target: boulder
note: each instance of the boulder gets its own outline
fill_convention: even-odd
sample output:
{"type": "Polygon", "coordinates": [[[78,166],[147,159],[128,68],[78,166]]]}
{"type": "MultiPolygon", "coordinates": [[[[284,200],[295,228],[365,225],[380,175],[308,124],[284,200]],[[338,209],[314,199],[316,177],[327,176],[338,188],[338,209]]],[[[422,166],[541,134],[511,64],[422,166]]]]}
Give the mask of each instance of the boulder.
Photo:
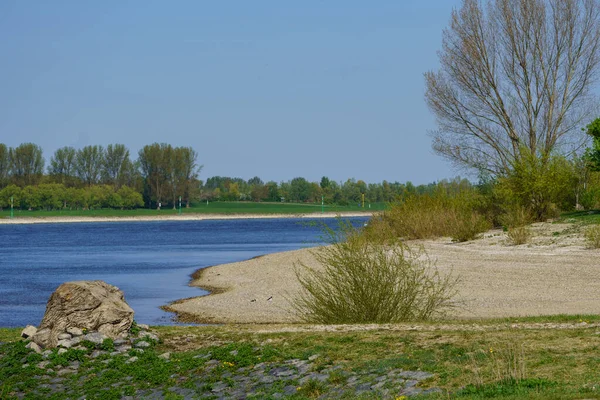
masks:
{"type": "Polygon", "coordinates": [[[58,343],[58,336],[68,331],[73,333],[74,329],[87,331],[97,331],[109,338],[115,339],[126,336],[133,322],[134,311],[125,301],[123,293],[116,287],[101,281],[76,281],[65,283],[59,286],[51,296],[47,304],[46,311],[38,331],[32,336],[32,340],[43,348],[56,347],[58,343]]]}
{"type": "Polygon", "coordinates": [[[37,330],[37,328],[31,325],[27,325],[23,330],[21,334],[21,337],[26,339],[31,337],[36,334],[37,330]]]}

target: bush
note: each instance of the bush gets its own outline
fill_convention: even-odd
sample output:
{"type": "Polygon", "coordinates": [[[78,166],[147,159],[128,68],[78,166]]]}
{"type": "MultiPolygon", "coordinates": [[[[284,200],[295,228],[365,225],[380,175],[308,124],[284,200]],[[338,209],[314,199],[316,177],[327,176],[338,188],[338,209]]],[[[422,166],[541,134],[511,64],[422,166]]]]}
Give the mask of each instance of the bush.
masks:
{"type": "MultiPolygon", "coordinates": [[[[484,198],[472,189],[462,191],[458,193],[448,193],[445,187],[440,185],[432,194],[411,195],[396,203],[391,204],[389,210],[385,212],[378,224],[386,223],[397,236],[407,239],[424,239],[445,236],[450,236],[453,240],[461,242],[474,239],[492,227],[485,213],[487,206],[484,198]]],[[[380,226],[376,227],[381,230],[380,226]]]]}
{"type": "Polygon", "coordinates": [[[290,301],[297,313],[305,322],[331,324],[360,323],[391,323],[426,320],[443,314],[456,306],[452,299],[456,293],[457,279],[449,275],[442,276],[423,251],[413,251],[401,242],[390,239],[387,244],[374,243],[348,223],[341,222],[338,234],[329,229],[328,234],[331,245],[317,249],[313,253],[317,261],[322,265],[323,269],[314,269],[301,264],[296,270],[296,275],[302,287],[300,296],[290,301]]]}
{"type": "Polygon", "coordinates": [[[530,154],[525,148],[520,159],[515,163],[511,172],[499,179],[496,188],[496,194],[502,204],[524,207],[531,211],[534,221],[544,221],[549,218],[554,218],[559,216],[561,210],[565,211],[573,209],[576,203],[577,172],[573,163],[561,156],[552,156],[547,159],[543,159],[534,154],[530,154]]]}
{"type": "Polygon", "coordinates": [[[507,231],[507,235],[510,243],[514,245],[518,245],[528,243],[531,238],[532,234],[530,227],[528,226],[533,219],[530,212],[525,208],[521,206],[518,206],[511,208],[501,217],[501,221],[507,231]]]}
{"type": "Polygon", "coordinates": [[[600,248],[600,225],[592,225],[585,230],[584,235],[589,248],[596,249],[600,248]]]}

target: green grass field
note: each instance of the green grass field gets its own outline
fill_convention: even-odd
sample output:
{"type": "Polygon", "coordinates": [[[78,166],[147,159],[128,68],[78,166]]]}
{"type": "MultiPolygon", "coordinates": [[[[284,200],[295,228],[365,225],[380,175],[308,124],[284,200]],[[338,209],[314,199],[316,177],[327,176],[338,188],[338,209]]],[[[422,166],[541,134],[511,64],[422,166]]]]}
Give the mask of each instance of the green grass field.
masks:
{"type": "MultiPolygon", "coordinates": [[[[182,208],[182,214],[223,214],[227,215],[238,214],[296,214],[319,213],[323,210],[327,212],[358,212],[379,211],[385,209],[386,203],[373,203],[362,208],[356,205],[348,206],[326,205],[322,208],[320,204],[293,203],[266,203],[244,202],[213,202],[209,203],[195,203],[189,208],[182,208]]],[[[171,208],[164,208],[160,210],[140,208],[133,210],[100,209],[94,210],[72,210],[42,211],[14,210],[14,218],[39,217],[121,217],[144,216],[160,216],[177,215],[178,211],[171,208]]],[[[10,217],[10,210],[0,211],[0,218],[6,218],[10,217]]]]}

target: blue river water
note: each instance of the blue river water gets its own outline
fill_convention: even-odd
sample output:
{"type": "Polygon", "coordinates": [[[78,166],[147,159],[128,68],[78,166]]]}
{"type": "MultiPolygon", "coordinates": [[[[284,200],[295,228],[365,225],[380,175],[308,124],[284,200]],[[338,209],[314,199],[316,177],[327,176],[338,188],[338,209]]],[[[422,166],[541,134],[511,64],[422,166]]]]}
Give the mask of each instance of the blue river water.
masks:
{"type": "MultiPolygon", "coordinates": [[[[17,225],[0,225],[0,327],[20,327],[28,324],[37,325],[41,322],[49,296],[63,282],[79,280],[103,280],[120,288],[125,294],[126,300],[134,310],[136,322],[154,325],[174,325],[173,314],[162,311],[159,307],[178,299],[203,295],[206,291],[188,286],[191,274],[200,268],[243,260],[266,254],[314,246],[321,243],[322,223],[305,219],[241,219],[231,220],[72,223],[17,225]]],[[[353,218],[354,223],[361,224],[367,218],[353,218]]],[[[335,226],[335,220],[326,220],[328,225],[335,226]]]]}

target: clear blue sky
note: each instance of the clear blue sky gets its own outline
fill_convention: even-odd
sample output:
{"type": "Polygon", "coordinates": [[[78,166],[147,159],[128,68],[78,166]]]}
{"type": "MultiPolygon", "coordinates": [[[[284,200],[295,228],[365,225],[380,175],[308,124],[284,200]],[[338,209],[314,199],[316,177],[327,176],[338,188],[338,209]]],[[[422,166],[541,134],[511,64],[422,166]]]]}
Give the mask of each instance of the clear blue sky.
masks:
{"type": "Polygon", "coordinates": [[[195,148],[204,167],[201,179],[217,175],[280,181],[302,176],[314,181],[325,175],[337,181],[354,178],[369,182],[392,181],[426,183],[456,175],[447,162],[432,153],[428,130],[435,129],[435,121],[425,105],[423,72],[437,67],[443,29],[448,25],[451,9],[460,5],[460,0],[398,1],[183,1],[54,1],[2,0],[0,10],[0,141],[12,147],[28,141],[41,145],[47,162],[57,148],[68,145],[78,147],[90,144],[124,143],[135,157],[142,145],[160,142],[195,148]]]}

